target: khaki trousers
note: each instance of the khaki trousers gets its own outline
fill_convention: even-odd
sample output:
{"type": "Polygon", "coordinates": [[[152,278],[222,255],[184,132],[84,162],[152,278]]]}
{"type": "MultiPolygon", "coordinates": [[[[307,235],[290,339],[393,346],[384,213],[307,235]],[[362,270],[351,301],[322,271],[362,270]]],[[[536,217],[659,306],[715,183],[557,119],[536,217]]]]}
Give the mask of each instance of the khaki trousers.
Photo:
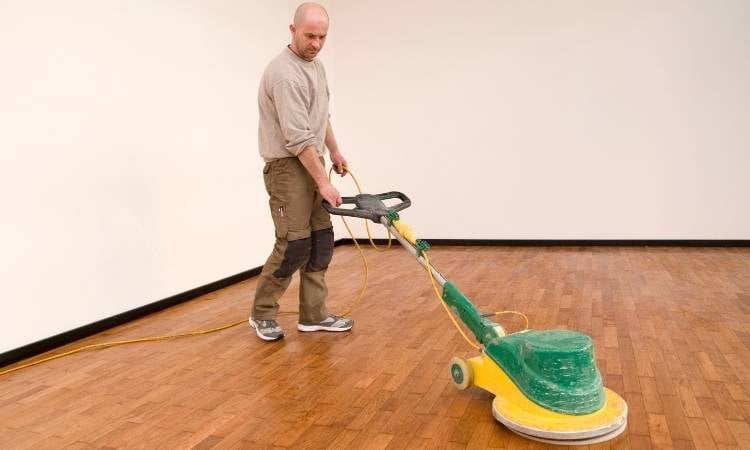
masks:
{"type": "Polygon", "coordinates": [[[321,206],[322,199],[313,180],[297,157],[274,160],[266,163],[263,171],[265,187],[269,195],[269,204],[275,230],[276,241],[272,252],[264,265],[257,284],[253,306],[252,315],[256,320],[271,320],[276,318],[279,308],[278,301],[290,284],[293,274],[299,270],[300,276],[299,303],[299,322],[304,323],[316,323],[325,319],[328,314],[325,304],[327,293],[325,273],[333,253],[333,231],[329,214],[321,206]]]}

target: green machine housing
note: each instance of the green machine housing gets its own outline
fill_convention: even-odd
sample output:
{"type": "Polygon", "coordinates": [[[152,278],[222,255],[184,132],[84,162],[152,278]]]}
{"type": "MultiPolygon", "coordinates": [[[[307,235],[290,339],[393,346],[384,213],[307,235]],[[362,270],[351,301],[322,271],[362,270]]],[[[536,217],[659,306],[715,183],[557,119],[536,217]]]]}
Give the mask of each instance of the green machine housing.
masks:
{"type": "Polygon", "coordinates": [[[498,334],[495,324],[483,316],[462,292],[447,280],[443,287],[443,300],[454,310],[483,346],[485,354],[500,366],[521,391],[532,401],[547,409],[565,414],[580,415],[592,413],[602,408],[605,402],[605,395],[601,376],[596,365],[591,337],[584,334],[568,330],[526,331],[503,336],[498,334]]]}

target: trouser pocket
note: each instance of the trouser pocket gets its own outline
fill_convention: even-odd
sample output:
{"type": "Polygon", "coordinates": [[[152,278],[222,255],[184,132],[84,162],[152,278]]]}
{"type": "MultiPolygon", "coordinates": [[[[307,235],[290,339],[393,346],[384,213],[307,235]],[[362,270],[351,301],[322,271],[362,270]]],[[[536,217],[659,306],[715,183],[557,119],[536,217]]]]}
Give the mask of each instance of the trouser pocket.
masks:
{"type": "Polygon", "coordinates": [[[285,207],[284,203],[276,199],[272,198],[269,202],[271,213],[272,218],[275,230],[275,236],[278,238],[286,238],[288,234],[288,228],[287,224],[285,207]]]}

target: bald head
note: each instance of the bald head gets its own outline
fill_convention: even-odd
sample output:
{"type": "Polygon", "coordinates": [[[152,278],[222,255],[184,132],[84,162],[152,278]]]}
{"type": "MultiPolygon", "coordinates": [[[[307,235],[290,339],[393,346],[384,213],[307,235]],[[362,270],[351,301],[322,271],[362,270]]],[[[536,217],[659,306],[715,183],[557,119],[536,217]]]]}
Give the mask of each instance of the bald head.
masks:
{"type": "Polygon", "coordinates": [[[311,22],[313,23],[323,21],[327,24],[329,19],[327,12],[323,6],[317,3],[310,2],[306,2],[299,5],[296,10],[294,15],[293,24],[298,27],[302,26],[305,22],[311,22]]]}
{"type": "Polygon", "coordinates": [[[290,47],[295,54],[304,60],[311,61],[315,58],[323,46],[328,32],[329,22],[328,14],[323,6],[319,4],[308,2],[300,5],[295,12],[294,19],[294,23],[290,25],[292,41],[290,47]]]}

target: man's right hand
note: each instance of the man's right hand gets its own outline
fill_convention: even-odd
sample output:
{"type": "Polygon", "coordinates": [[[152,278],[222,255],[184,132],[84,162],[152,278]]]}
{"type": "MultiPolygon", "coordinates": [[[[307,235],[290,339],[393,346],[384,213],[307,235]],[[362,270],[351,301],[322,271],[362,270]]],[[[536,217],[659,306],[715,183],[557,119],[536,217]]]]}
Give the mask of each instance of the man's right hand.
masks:
{"type": "Polygon", "coordinates": [[[338,191],[330,182],[326,182],[317,187],[323,199],[327,201],[333,206],[336,207],[340,206],[342,202],[342,199],[338,191]]]}

